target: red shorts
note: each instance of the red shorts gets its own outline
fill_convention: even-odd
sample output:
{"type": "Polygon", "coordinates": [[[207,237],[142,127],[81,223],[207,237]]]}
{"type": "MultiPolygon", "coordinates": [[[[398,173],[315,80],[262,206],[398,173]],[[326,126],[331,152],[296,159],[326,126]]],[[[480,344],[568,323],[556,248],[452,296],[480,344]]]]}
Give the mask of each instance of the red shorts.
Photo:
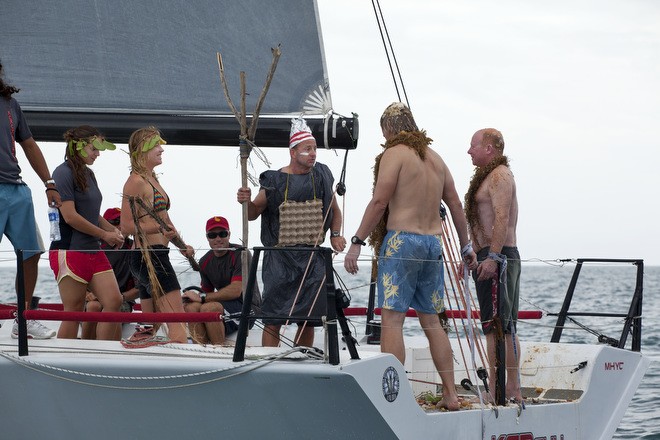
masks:
{"type": "Polygon", "coordinates": [[[93,252],[84,252],[65,250],[50,250],[49,257],[50,266],[54,273],[58,284],[65,276],[69,276],[82,283],[87,284],[91,281],[94,275],[100,273],[113,271],[112,267],[103,251],[93,252]]]}

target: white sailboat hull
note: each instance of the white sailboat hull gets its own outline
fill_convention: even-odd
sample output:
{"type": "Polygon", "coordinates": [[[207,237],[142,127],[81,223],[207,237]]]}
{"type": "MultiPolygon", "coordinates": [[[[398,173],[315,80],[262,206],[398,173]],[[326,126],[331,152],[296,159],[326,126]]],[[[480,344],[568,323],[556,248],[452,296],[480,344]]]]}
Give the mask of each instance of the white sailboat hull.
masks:
{"type": "MultiPolygon", "coordinates": [[[[513,404],[503,407],[481,406],[472,394],[471,404],[456,412],[424,411],[415,397],[426,390],[435,391],[439,381],[422,338],[409,339],[405,368],[393,356],[379,353],[379,346],[359,345],[360,360],[352,360],[344,350],[339,365],[333,365],[295,353],[277,360],[268,359],[286,350],[248,346],[245,362],[232,362],[233,348],[175,344],[138,349],[124,349],[119,342],[67,340],[30,341],[29,356],[18,357],[16,340],[9,338],[10,322],[5,322],[0,332],[0,375],[3,381],[3,398],[0,404],[0,418],[6,438],[51,438],[140,439],[156,436],[163,439],[236,437],[241,438],[356,438],[532,440],[605,439],[612,437],[650,362],[640,353],[600,345],[533,343],[521,345],[521,384],[530,396],[524,410],[513,404]],[[571,372],[577,365],[586,360],[586,367],[571,372]]],[[[457,383],[468,374],[458,358],[455,365],[457,383]]]]}

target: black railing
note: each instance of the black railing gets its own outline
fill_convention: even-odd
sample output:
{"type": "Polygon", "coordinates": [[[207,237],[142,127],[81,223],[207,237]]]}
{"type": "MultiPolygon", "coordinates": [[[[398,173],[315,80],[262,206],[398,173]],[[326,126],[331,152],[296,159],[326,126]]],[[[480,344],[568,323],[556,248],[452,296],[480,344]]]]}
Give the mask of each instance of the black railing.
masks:
{"type": "Polygon", "coordinates": [[[25,294],[25,280],[23,263],[24,259],[22,250],[16,250],[17,260],[17,277],[16,281],[17,285],[17,311],[18,333],[18,352],[19,356],[24,356],[28,355],[27,332],[27,324],[24,315],[26,301],[25,294]]]}
{"type": "Polygon", "coordinates": [[[568,319],[576,322],[572,317],[582,316],[624,318],[624,323],[621,335],[618,340],[599,334],[599,341],[620,348],[625,348],[628,334],[632,333],[632,341],[631,350],[639,352],[641,347],[642,312],[644,263],[642,259],[578,259],[576,266],[559,314],[551,313],[547,315],[558,317],[550,342],[556,343],[560,341],[566,320],[568,319]],[[574,295],[580,273],[584,263],[629,263],[637,267],[635,289],[627,313],[581,312],[569,312],[574,295]]]}
{"type": "MultiPolygon", "coordinates": [[[[260,256],[263,251],[278,252],[294,252],[307,251],[317,253],[321,253],[324,260],[326,273],[325,288],[327,295],[327,309],[325,319],[328,338],[328,360],[330,364],[335,365],[339,364],[339,342],[337,322],[341,325],[343,335],[352,359],[359,359],[354,340],[351,335],[341,306],[338,302],[334,280],[334,272],[332,266],[332,250],[325,247],[254,247],[253,256],[246,285],[246,289],[233,358],[233,362],[240,362],[244,360],[250,320],[258,318],[251,314],[252,298],[260,256]]],[[[276,318],[301,320],[300,316],[278,316],[276,318]]],[[[313,317],[302,317],[308,321],[318,321],[323,318],[313,317]]]]}

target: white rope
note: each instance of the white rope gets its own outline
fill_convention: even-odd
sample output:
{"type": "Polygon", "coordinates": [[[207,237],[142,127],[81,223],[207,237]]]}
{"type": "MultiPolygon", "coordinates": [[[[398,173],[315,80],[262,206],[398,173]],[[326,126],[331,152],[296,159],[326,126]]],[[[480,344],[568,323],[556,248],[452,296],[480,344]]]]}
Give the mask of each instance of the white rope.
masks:
{"type": "MultiPolygon", "coordinates": [[[[77,371],[48,365],[12,355],[4,352],[0,352],[1,356],[19,365],[39,373],[58,379],[70,382],[96,387],[113,389],[134,390],[160,390],[184,388],[221,381],[254,371],[297,352],[305,352],[310,349],[306,347],[298,347],[272,356],[265,356],[258,360],[249,361],[223,368],[184,374],[157,376],[123,376],[107,375],[77,371]],[[101,379],[133,381],[179,380],[206,376],[239,369],[242,370],[225,376],[183,384],[160,386],[149,386],[143,387],[100,384],[61,376],[55,373],[101,379]]],[[[174,346],[179,344],[168,344],[160,347],[171,348],[181,348],[174,346]]],[[[310,354],[309,357],[316,358],[316,354],[310,354]]]]}
{"type": "Polygon", "coordinates": [[[485,434],[484,403],[482,397],[481,389],[477,372],[476,353],[476,344],[472,319],[471,302],[472,299],[469,287],[469,270],[465,264],[464,266],[463,280],[464,282],[464,289],[466,293],[466,299],[465,297],[467,319],[468,337],[469,347],[472,366],[471,372],[474,376],[474,380],[473,384],[475,384],[480,405],[482,439],[485,438],[485,434]]]}

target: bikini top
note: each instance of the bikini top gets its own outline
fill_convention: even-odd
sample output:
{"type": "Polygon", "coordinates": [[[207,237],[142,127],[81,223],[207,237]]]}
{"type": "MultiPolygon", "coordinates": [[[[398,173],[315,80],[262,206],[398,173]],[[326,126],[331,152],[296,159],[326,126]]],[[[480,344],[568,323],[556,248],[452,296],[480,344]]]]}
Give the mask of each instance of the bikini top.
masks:
{"type": "MultiPolygon", "coordinates": [[[[145,178],[146,181],[152,186],[153,192],[153,209],[154,213],[164,211],[168,211],[170,207],[170,202],[169,197],[166,197],[166,194],[161,193],[149,180],[145,178]]],[[[140,219],[150,214],[146,213],[137,218],[140,219]]]]}
{"type": "Polygon", "coordinates": [[[161,193],[149,180],[146,181],[152,186],[153,192],[153,208],[154,212],[168,211],[170,207],[170,201],[169,197],[165,194],[161,193]]]}

